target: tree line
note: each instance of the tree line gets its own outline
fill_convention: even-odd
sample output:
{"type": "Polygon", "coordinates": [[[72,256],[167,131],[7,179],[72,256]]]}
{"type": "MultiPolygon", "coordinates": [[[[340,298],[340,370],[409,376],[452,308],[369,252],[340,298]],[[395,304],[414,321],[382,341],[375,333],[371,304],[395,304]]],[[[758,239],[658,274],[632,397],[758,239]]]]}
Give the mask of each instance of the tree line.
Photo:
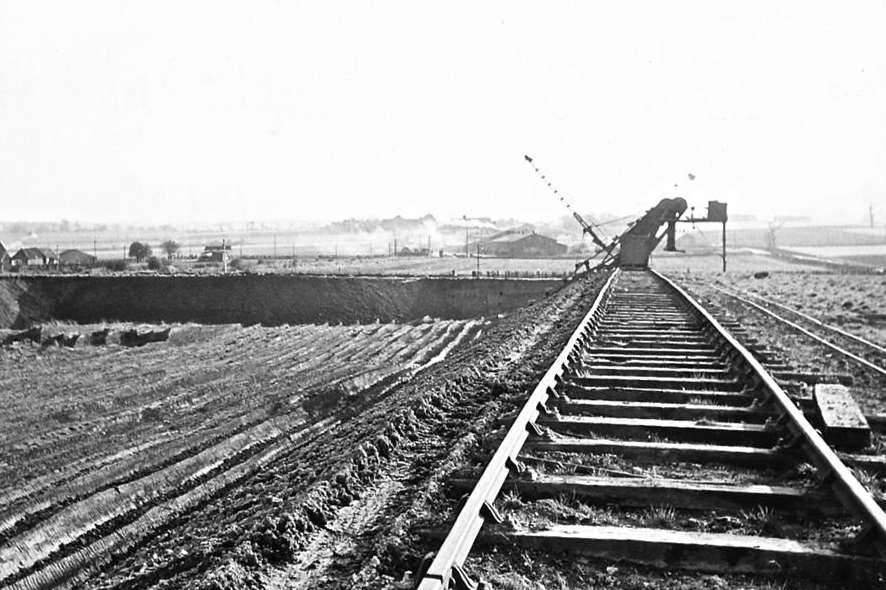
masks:
{"type": "MultiPolygon", "coordinates": [[[[135,258],[136,262],[141,262],[153,256],[153,251],[151,246],[147,242],[133,241],[129,248],[128,257],[135,258]]],[[[161,251],[165,254],[167,259],[171,259],[180,249],[180,244],[173,240],[166,240],[160,244],[161,251]]]]}

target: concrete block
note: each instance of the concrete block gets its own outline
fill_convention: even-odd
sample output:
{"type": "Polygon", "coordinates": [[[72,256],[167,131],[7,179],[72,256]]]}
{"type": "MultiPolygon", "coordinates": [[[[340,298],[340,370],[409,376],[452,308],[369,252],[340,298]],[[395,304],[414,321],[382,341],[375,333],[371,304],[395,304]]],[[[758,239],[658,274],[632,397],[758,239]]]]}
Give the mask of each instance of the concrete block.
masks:
{"type": "Polygon", "coordinates": [[[837,448],[845,450],[856,450],[866,447],[870,442],[870,428],[860,408],[851,395],[847,387],[839,384],[820,384],[814,385],[814,396],[816,407],[821,417],[824,428],[823,433],[828,443],[837,448]]]}

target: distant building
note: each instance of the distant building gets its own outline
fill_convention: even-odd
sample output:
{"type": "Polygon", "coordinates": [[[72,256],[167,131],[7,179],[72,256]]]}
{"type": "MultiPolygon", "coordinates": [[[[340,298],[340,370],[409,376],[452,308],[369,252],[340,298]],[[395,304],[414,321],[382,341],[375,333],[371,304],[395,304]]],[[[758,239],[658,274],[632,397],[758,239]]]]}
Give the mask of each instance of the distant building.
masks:
{"type": "Polygon", "coordinates": [[[70,267],[87,267],[93,265],[96,261],[96,257],[80,250],[76,249],[70,249],[64,251],[59,254],[59,262],[61,266],[70,267]]]}
{"type": "Polygon", "coordinates": [[[226,262],[230,260],[230,255],[231,245],[224,242],[220,244],[211,244],[204,247],[204,251],[198,256],[198,261],[205,262],[226,262]]]}
{"type": "MultiPolygon", "coordinates": [[[[524,227],[502,231],[492,235],[488,238],[479,241],[479,247],[481,254],[500,257],[521,258],[536,258],[553,257],[565,255],[568,249],[566,245],[558,243],[555,239],[538,234],[530,228],[524,227]]],[[[470,252],[476,252],[477,242],[475,242],[470,252]]]]}
{"type": "Polygon", "coordinates": [[[32,247],[30,248],[22,248],[11,257],[11,263],[13,267],[38,266],[50,266],[57,263],[56,255],[50,250],[32,247]]]}
{"type": "Polygon", "coordinates": [[[423,257],[431,256],[432,251],[427,248],[410,248],[403,246],[398,253],[399,256],[425,256],[423,257]]]}

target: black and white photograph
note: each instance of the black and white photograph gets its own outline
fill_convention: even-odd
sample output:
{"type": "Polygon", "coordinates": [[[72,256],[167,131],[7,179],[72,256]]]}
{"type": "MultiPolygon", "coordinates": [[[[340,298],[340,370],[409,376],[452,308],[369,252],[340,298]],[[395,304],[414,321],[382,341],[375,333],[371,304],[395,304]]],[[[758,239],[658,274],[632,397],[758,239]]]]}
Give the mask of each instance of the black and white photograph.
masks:
{"type": "Polygon", "coordinates": [[[146,0],[0,0],[0,590],[799,590],[886,589],[886,4],[881,0],[462,1],[146,0]]]}

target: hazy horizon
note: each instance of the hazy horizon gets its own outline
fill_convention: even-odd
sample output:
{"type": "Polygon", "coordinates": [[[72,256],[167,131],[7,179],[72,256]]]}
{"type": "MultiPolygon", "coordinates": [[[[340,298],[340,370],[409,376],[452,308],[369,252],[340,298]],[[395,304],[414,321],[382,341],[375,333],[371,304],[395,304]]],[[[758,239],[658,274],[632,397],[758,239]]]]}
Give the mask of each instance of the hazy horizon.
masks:
{"type": "Polygon", "coordinates": [[[579,212],[637,214],[663,197],[682,196],[702,209],[709,199],[728,201],[731,214],[804,215],[839,223],[866,223],[868,205],[873,203],[878,226],[886,220],[886,53],[880,30],[886,19],[886,3],[643,2],[610,4],[501,2],[429,5],[407,2],[349,3],[122,2],[118,1],[19,3],[0,0],[0,188],[5,203],[0,221],[36,219],[155,225],[294,220],[319,223],[341,219],[424,215],[555,219],[567,213],[522,159],[528,153],[579,212]]]}
{"type": "MultiPolygon", "coordinates": [[[[291,219],[264,220],[224,219],[213,221],[196,221],[191,222],[173,221],[142,222],[136,221],[105,221],[89,219],[0,219],[0,228],[15,226],[56,226],[62,224],[71,225],[70,231],[94,232],[96,227],[106,226],[107,230],[130,228],[138,228],[159,230],[166,228],[191,231],[234,229],[239,232],[283,230],[320,229],[347,222],[358,222],[362,223],[390,221],[399,216],[406,222],[416,221],[428,215],[432,216],[438,226],[463,226],[463,220],[458,217],[443,217],[428,213],[411,217],[396,214],[390,217],[347,217],[309,220],[291,219]]],[[[739,212],[730,212],[729,228],[765,227],[774,222],[788,226],[855,227],[868,228],[867,219],[843,222],[797,215],[773,217],[755,217],[739,212]]],[[[574,231],[579,237],[582,233],[581,227],[569,213],[549,217],[525,218],[482,216],[469,218],[468,225],[473,228],[483,224],[480,220],[489,220],[500,229],[525,224],[537,226],[550,225],[561,225],[574,231]]],[[[596,224],[601,224],[608,233],[635,220],[633,216],[622,216],[607,212],[600,214],[585,212],[584,217],[596,224]]],[[[886,219],[879,219],[874,229],[886,231],[886,219]]],[[[696,216],[705,216],[706,203],[695,211],[696,216]]],[[[690,228],[691,224],[679,224],[678,229],[690,228]]],[[[691,213],[688,209],[682,218],[688,219],[691,213]]],[[[700,223],[699,227],[706,228],[706,224],[700,223]]],[[[4,238],[0,232],[0,242],[4,238]]]]}

